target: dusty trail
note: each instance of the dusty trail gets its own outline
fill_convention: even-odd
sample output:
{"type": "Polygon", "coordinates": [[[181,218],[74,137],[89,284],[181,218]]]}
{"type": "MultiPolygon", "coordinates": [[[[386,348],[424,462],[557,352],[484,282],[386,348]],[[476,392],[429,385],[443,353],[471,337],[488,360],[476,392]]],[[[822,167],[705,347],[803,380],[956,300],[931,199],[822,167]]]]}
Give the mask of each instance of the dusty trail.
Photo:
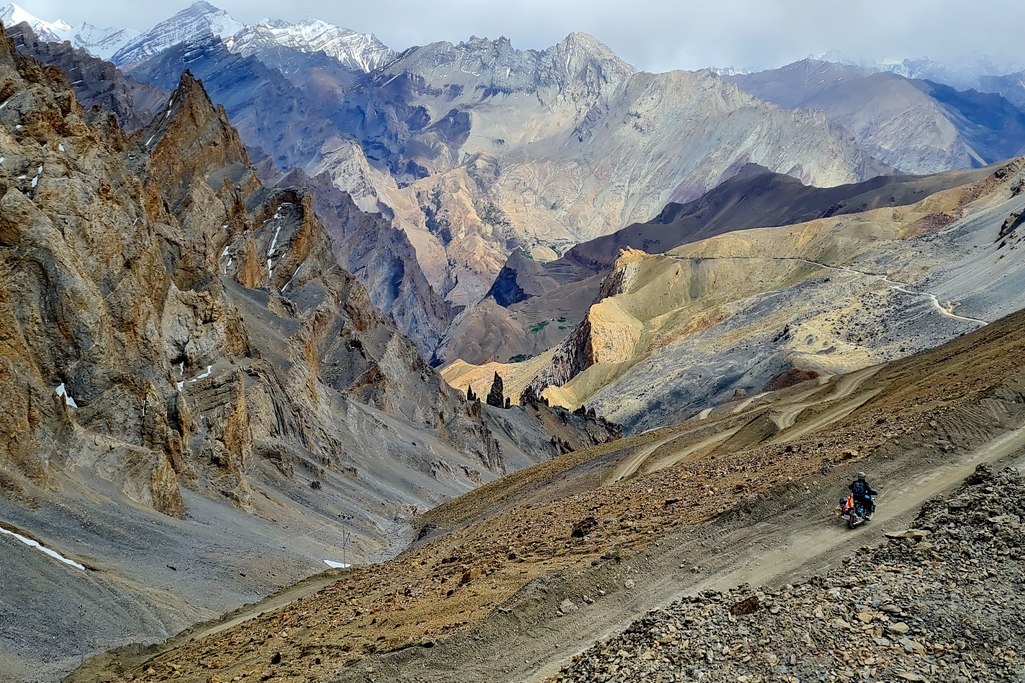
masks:
{"type": "Polygon", "coordinates": [[[89,658],[64,680],[68,683],[79,681],[92,681],[104,678],[103,672],[128,666],[137,666],[160,654],[174,649],[190,641],[213,635],[285,606],[299,599],[315,593],[337,582],[344,572],[340,570],[333,570],[312,576],[269,596],[260,602],[244,606],[213,620],[199,623],[163,642],[147,646],[134,644],[89,658]]]}
{"type": "MultiPolygon", "coordinates": [[[[879,540],[884,533],[904,531],[923,503],[956,487],[981,463],[1025,467],[1025,428],[1020,428],[988,442],[954,462],[922,471],[896,459],[881,468],[873,468],[880,482],[886,482],[877,513],[869,525],[852,533],[826,514],[827,506],[813,494],[809,502],[727,534],[710,548],[702,563],[701,571],[690,579],[670,570],[665,578],[657,579],[636,598],[629,601],[629,606],[638,608],[632,617],[620,619],[600,637],[596,635],[587,646],[622,630],[647,609],[665,606],[680,598],[708,589],[721,590],[745,583],[756,585],[791,582],[843,562],[857,547],[879,540]]],[[[540,681],[556,673],[570,657],[583,649],[564,647],[557,657],[524,674],[523,680],[540,681]]],[[[668,569],[677,558],[684,562],[694,557],[681,549],[694,550],[685,545],[667,554],[657,562],[668,569]]],[[[600,624],[592,613],[590,620],[592,634],[600,624]]]]}
{"type": "Polygon", "coordinates": [[[888,285],[890,289],[914,296],[921,296],[929,299],[935,309],[941,314],[948,317],[982,325],[988,325],[990,321],[954,314],[954,306],[943,306],[936,295],[925,291],[916,289],[908,283],[893,280],[883,274],[862,271],[846,266],[837,267],[813,260],[801,259],[795,259],[800,261],[826,269],[856,274],[867,277],[878,278],[888,285]]]}
{"type": "MultiPolygon", "coordinates": [[[[620,464],[603,484],[607,487],[637,474],[648,474],[676,464],[693,455],[725,441],[739,432],[743,427],[739,426],[713,435],[675,451],[655,456],[674,442],[688,437],[692,432],[676,434],[639,449],[620,464]]],[[[820,382],[815,387],[783,400],[781,409],[775,408],[770,412],[770,417],[781,430],[786,430],[794,425],[798,417],[806,408],[843,399],[854,393],[868,380],[884,367],[880,365],[862,369],[841,377],[832,391],[826,395],[812,400],[804,400],[820,391],[820,382]]],[[[793,439],[843,418],[878,394],[877,390],[864,393],[854,400],[840,405],[804,424],[796,431],[784,431],[774,441],[793,439]]],[[[730,411],[731,415],[741,413],[755,401],[769,393],[765,392],[748,398],[730,411]]],[[[698,417],[703,420],[709,415],[703,411],[698,417]]]]}
{"type": "Polygon", "coordinates": [[[836,422],[846,417],[880,393],[883,389],[877,389],[860,394],[851,400],[842,403],[811,419],[804,422],[797,427],[786,430],[768,441],[768,443],[776,443],[790,441],[811,433],[836,422]]]}
{"type": "Polygon", "coordinates": [[[635,474],[638,470],[654,452],[669,443],[690,435],[690,432],[685,432],[681,434],[675,434],[642,448],[638,449],[636,453],[628,457],[616,468],[608,479],[603,484],[603,486],[609,486],[614,484],[635,474]]]}
{"type": "Polygon", "coordinates": [[[918,296],[928,299],[935,310],[942,315],[952,318],[981,325],[988,325],[991,321],[959,315],[954,312],[955,305],[943,305],[935,294],[915,288],[912,284],[891,279],[885,274],[859,270],[848,266],[836,266],[818,261],[797,257],[741,256],[696,257],[670,256],[670,258],[683,261],[746,260],[777,261],[786,261],[802,263],[833,271],[843,272],[880,280],[887,285],[889,289],[913,296],[918,296]]]}
{"type": "Polygon", "coordinates": [[[727,440],[739,432],[743,426],[738,426],[707,438],[693,445],[660,457],[650,458],[641,464],[637,471],[645,475],[681,463],[691,456],[711,448],[727,440]]]}
{"type": "Polygon", "coordinates": [[[769,416],[781,430],[793,427],[798,417],[806,408],[844,398],[849,396],[862,386],[864,382],[874,376],[882,369],[882,365],[862,369],[842,376],[831,393],[824,397],[810,401],[802,400],[814,394],[817,389],[794,398],[794,402],[783,405],[781,410],[771,410],[769,416]]]}
{"type": "Polygon", "coordinates": [[[859,547],[879,540],[884,533],[904,531],[923,503],[957,486],[979,463],[1025,465],[1025,427],[985,441],[959,456],[937,454],[934,450],[872,460],[873,479],[882,492],[878,513],[870,524],[852,532],[838,523],[830,512],[858,464],[834,470],[780,493],[777,499],[761,501],[749,512],[723,518],[662,540],[661,546],[619,563],[612,562],[531,583],[482,624],[434,644],[432,649],[414,648],[370,658],[366,667],[343,672],[342,681],[396,680],[435,683],[458,681],[541,681],[557,672],[573,655],[621,631],[647,611],[706,589],[724,589],[741,583],[764,584],[791,582],[837,565],[859,547]],[[566,597],[578,604],[578,610],[561,615],[557,608],[566,597]],[[581,595],[597,596],[606,593],[591,604],[581,603],[581,595]]]}
{"type": "Polygon", "coordinates": [[[733,414],[738,414],[742,412],[747,408],[755,401],[767,395],[770,392],[763,392],[745,399],[730,412],[733,414]]]}

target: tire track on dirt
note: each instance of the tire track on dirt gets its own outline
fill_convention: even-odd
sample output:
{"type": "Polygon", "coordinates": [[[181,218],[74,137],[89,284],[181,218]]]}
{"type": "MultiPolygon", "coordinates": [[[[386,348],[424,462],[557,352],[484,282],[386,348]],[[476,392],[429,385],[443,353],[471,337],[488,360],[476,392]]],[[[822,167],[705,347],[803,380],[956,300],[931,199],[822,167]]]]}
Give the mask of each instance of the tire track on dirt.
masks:
{"type": "Polygon", "coordinates": [[[862,386],[866,381],[875,375],[883,368],[882,364],[859,370],[842,376],[831,393],[824,397],[810,401],[805,401],[798,399],[794,404],[786,404],[781,411],[770,411],[770,417],[781,430],[792,427],[801,413],[809,407],[826,403],[849,396],[862,386]]]}

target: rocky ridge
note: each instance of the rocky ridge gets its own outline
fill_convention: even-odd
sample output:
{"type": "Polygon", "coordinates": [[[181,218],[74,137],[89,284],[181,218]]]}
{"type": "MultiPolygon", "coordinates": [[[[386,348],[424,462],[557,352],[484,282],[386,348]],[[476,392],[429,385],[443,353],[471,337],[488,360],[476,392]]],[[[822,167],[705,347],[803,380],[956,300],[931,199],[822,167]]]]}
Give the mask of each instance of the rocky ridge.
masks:
{"type": "MultiPolygon", "coordinates": [[[[23,22],[16,25],[8,25],[7,34],[14,42],[18,50],[43,64],[56,66],[67,76],[78,100],[87,109],[97,108],[100,112],[114,113],[123,129],[131,133],[148,124],[157,113],[163,109],[169,92],[136,80],[126,75],[107,61],[90,55],[86,50],[75,48],[64,42],[50,42],[44,37],[37,36],[29,25],[23,22]]],[[[91,111],[88,116],[96,118],[91,111]]]]}
{"type": "Polygon", "coordinates": [[[360,245],[351,258],[352,269],[368,290],[375,305],[394,320],[401,330],[412,337],[426,359],[433,356],[437,342],[454,314],[425,276],[408,233],[400,228],[396,212],[379,201],[381,176],[371,169],[357,144],[345,137],[330,120],[329,112],[337,107],[338,95],[355,75],[323,54],[307,54],[291,48],[276,49],[272,59],[230,51],[220,38],[210,35],[201,40],[176,46],[129,68],[135,78],[166,88],[174,87],[185,60],[216,100],[223,105],[256,159],[262,159],[261,176],[268,185],[279,182],[283,174],[296,168],[301,176],[318,178],[321,219],[330,224],[334,237],[349,236],[334,247],[341,265],[350,263],[349,247],[360,245]],[[337,222],[338,214],[322,205],[328,191],[334,198],[346,193],[364,215],[345,213],[353,219],[344,228],[337,222]],[[384,241],[392,245],[386,258],[361,259],[371,245],[384,241]],[[322,179],[335,186],[331,191],[322,179]]]}
{"type": "Polygon", "coordinates": [[[783,107],[822,109],[835,122],[854,134],[867,152],[905,173],[923,174],[962,168],[972,168],[1002,161],[1024,152],[1020,130],[1025,129],[1025,112],[997,94],[958,90],[951,86],[852,66],[808,59],[776,69],[728,78],[747,92],[783,107]]]}
{"type": "Polygon", "coordinates": [[[43,41],[58,43],[68,41],[72,47],[84,50],[96,58],[107,59],[123,45],[138,36],[138,32],[127,28],[98,27],[85,22],[77,28],[62,20],[48,22],[35,17],[17,4],[9,3],[0,8],[0,22],[9,27],[21,23],[26,23],[43,41]]]}
{"type": "Polygon", "coordinates": [[[457,309],[433,290],[417,264],[415,251],[405,233],[382,215],[361,210],[349,194],[341,190],[324,174],[311,179],[300,170],[294,170],[277,182],[280,186],[301,187],[309,190],[314,199],[313,206],[328,233],[338,264],[356,276],[367,289],[375,306],[390,317],[399,329],[409,336],[425,359],[432,360],[442,335],[457,313],[457,309]]]}
{"type": "Polygon", "coordinates": [[[551,681],[750,681],[784,680],[1013,681],[1025,676],[1023,622],[1018,603],[1024,583],[1019,564],[1025,551],[1025,534],[1018,511],[1025,503],[1025,480],[1017,470],[994,472],[984,464],[950,499],[927,503],[908,532],[897,534],[882,546],[845,559],[834,572],[800,584],[773,588],[739,587],[726,593],[706,592],[651,613],[637,621],[621,635],[585,651],[551,681]]]}
{"type": "Polygon", "coordinates": [[[124,67],[156,55],[166,49],[210,35],[225,37],[233,35],[244,28],[243,24],[224,11],[203,0],[199,0],[193,4],[162,21],[124,45],[109,58],[118,67],[124,67]]]}
{"type": "Polygon", "coordinates": [[[364,34],[314,19],[305,19],[295,23],[276,21],[246,27],[225,41],[229,49],[247,56],[255,54],[261,57],[280,48],[291,48],[307,53],[321,52],[336,60],[345,67],[365,73],[381,67],[393,59],[396,53],[371,34],[364,34]]]}
{"type": "Polygon", "coordinates": [[[0,383],[7,405],[0,417],[0,511],[6,524],[78,560],[85,573],[76,581],[34,567],[52,561],[34,551],[12,551],[4,592],[21,600],[32,632],[52,634],[63,628],[60,602],[75,590],[87,628],[78,637],[0,638],[4,659],[51,677],[91,651],[132,640],[164,637],[211,611],[230,609],[319,570],[342,547],[362,561],[392,553],[413,513],[513,469],[562,452],[546,425],[559,428],[560,439],[579,447],[614,436],[602,423],[546,408],[500,410],[465,401],[422,360],[415,347],[375,310],[364,287],[337,264],[308,192],[263,186],[223,108],[215,107],[198,81],[187,71],[153,122],[128,137],[109,114],[91,124],[61,71],[23,57],[6,37],[0,41],[0,348],[0,383]]]}

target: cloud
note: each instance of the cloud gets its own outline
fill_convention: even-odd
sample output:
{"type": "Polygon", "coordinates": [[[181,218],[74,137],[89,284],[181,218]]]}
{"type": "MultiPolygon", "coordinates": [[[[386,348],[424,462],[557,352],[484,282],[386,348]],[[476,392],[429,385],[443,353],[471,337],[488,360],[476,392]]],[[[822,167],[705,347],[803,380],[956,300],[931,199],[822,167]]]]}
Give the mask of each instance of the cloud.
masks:
{"type": "MultiPolygon", "coordinates": [[[[553,44],[572,31],[592,33],[638,67],[649,70],[719,66],[773,67],[832,49],[860,58],[873,59],[929,56],[948,59],[978,50],[998,57],[1017,43],[1016,29],[1025,23],[1025,3],[1020,0],[990,0],[984,4],[957,0],[709,0],[585,0],[433,0],[429,3],[392,0],[329,2],[325,0],[294,0],[284,4],[270,0],[224,0],[214,3],[248,24],[267,17],[295,20],[308,16],[376,35],[395,49],[441,40],[456,42],[472,35],[494,38],[504,34],[518,47],[539,49],[553,44]]],[[[189,3],[141,3],[136,0],[109,0],[101,5],[73,0],[25,0],[25,8],[44,19],[62,17],[70,21],[133,27],[142,31],[189,3]]]]}

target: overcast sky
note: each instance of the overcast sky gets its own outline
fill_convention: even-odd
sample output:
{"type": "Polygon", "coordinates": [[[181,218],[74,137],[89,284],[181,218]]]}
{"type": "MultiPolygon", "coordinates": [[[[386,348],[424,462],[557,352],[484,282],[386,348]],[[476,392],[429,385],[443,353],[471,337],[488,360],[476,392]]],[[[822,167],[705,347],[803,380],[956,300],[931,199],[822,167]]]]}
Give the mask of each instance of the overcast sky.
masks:
{"type": "MultiPolygon", "coordinates": [[[[651,71],[712,66],[773,67],[834,49],[853,56],[873,60],[920,56],[949,58],[976,51],[1019,60],[1019,54],[1002,55],[1000,51],[1020,52],[1020,30],[1025,24],[1025,0],[692,0],[429,0],[418,2],[399,0],[288,0],[224,0],[212,2],[247,24],[267,17],[297,20],[307,15],[363,32],[372,32],[394,49],[441,40],[456,42],[472,35],[494,38],[504,35],[520,48],[545,48],[574,30],[589,33],[611,46],[619,55],[640,68],[651,71]]],[[[107,0],[101,3],[78,0],[17,0],[25,9],[47,21],[60,17],[76,25],[80,21],[144,29],[192,3],[188,0],[173,1],[107,0]]]]}

